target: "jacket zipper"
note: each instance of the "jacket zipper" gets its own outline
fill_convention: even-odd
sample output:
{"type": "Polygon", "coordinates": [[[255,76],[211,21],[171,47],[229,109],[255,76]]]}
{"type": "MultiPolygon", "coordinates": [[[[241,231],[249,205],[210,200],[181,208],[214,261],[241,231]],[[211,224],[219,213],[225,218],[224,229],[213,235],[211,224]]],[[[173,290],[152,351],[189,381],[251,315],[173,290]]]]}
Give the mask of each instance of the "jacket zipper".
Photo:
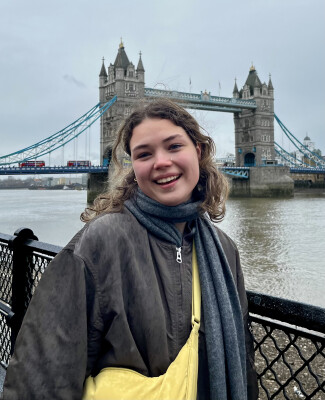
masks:
{"type": "Polygon", "coordinates": [[[176,260],[178,263],[182,263],[181,247],[176,247],[176,260]]]}

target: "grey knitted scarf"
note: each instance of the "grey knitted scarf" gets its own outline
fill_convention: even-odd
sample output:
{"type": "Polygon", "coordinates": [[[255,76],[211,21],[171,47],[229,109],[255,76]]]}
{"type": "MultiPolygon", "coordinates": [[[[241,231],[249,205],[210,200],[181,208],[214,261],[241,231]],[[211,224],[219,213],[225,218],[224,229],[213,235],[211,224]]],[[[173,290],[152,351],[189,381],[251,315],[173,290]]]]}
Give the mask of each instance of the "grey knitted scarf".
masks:
{"type": "Polygon", "coordinates": [[[245,337],[240,303],[230,268],[216,231],[211,222],[205,217],[199,216],[198,211],[199,202],[188,202],[172,207],[163,205],[150,198],[139,189],[136,195],[133,199],[124,202],[127,208],[148,231],[159,238],[173,243],[180,248],[182,244],[182,236],[174,224],[180,222],[186,222],[195,220],[195,231],[194,238],[198,260],[205,328],[205,333],[209,372],[210,388],[210,397],[214,400],[247,400],[245,337]]]}

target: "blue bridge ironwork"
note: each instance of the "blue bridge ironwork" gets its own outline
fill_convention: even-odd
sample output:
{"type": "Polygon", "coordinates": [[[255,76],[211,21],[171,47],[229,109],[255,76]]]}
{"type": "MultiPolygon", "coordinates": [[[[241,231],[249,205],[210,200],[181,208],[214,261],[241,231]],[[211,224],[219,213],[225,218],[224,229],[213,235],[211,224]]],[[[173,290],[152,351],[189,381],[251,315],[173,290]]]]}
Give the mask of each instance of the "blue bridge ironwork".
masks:
{"type": "Polygon", "coordinates": [[[275,147],[275,151],[280,158],[296,168],[302,166],[308,169],[310,166],[314,167],[314,166],[320,169],[325,168],[325,162],[320,155],[311,150],[297,139],[281,121],[275,113],[274,115],[275,119],[286,136],[294,146],[296,150],[300,155],[299,161],[292,152],[291,154],[281,147],[278,143],[274,143],[275,147]]]}
{"type": "Polygon", "coordinates": [[[6,155],[0,157],[0,165],[11,165],[30,160],[34,160],[52,152],[62,147],[73,140],[74,140],[87,129],[107,111],[117,100],[117,96],[114,96],[111,100],[102,106],[99,103],[92,108],[90,110],[68,126],[44,139],[39,142],[13,153],[6,155]]]}
{"type": "MultiPolygon", "coordinates": [[[[104,166],[87,166],[71,167],[65,166],[43,167],[0,167],[0,175],[42,175],[67,174],[104,173],[108,173],[108,165],[104,166]]],[[[221,167],[220,170],[224,173],[231,176],[242,179],[249,179],[249,175],[250,167],[221,167]]],[[[325,174],[325,168],[290,167],[290,173],[309,174],[325,174]]]]}
{"type": "Polygon", "coordinates": [[[290,170],[291,173],[308,174],[325,174],[325,168],[315,168],[307,167],[309,168],[303,167],[291,167],[290,170]]]}
{"type": "Polygon", "coordinates": [[[249,172],[250,168],[248,167],[223,167],[222,166],[221,171],[226,174],[237,178],[248,179],[249,179],[249,172]]]}
{"type": "MultiPolygon", "coordinates": [[[[52,167],[0,167],[0,175],[30,175],[63,174],[72,174],[99,173],[108,172],[108,166],[81,166],[77,167],[59,166],[52,167]]],[[[238,178],[249,179],[249,168],[245,167],[221,167],[222,172],[238,178]]]]}
{"type": "MultiPolygon", "coordinates": [[[[109,166],[95,166],[91,167],[87,166],[71,167],[66,166],[50,167],[13,167],[11,165],[38,158],[50,153],[75,139],[88,128],[110,108],[116,102],[117,98],[116,96],[102,106],[99,103],[82,116],[65,128],[35,144],[23,149],[7,155],[0,157],[0,175],[58,174],[100,173],[107,172],[109,166]]],[[[204,92],[200,94],[145,88],[145,97],[150,98],[155,98],[162,97],[177,101],[180,104],[187,108],[229,112],[240,112],[244,109],[256,109],[256,104],[255,100],[246,100],[242,99],[213,96],[209,93],[204,92]]],[[[300,142],[294,136],[275,115],[275,117],[281,128],[289,138],[293,144],[296,140],[300,146],[294,144],[302,153],[304,157],[315,164],[315,168],[310,166],[302,160],[298,164],[292,155],[275,142],[275,151],[280,157],[291,164],[290,172],[303,174],[314,173],[324,173],[325,167],[325,162],[316,154],[312,152],[300,142]]],[[[249,167],[223,167],[222,171],[226,174],[243,179],[249,179],[249,167]]]]}
{"type": "MultiPolygon", "coordinates": [[[[30,175],[63,174],[72,174],[99,173],[108,172],[108,165],[106,166],[87,166],[71,167],[65,166],[43,167],[0,167],[0,175],[30,175]]],[[[249,167],[222,167],[221,171],[229,175],[239,178],[248,179],[249,177],[249,167]]]]}
{"type": "Polygon", "coordinates": [[[55,166],[53,167],[0,167],[0,175],[28,175],[59,174],[78,174],[93,173],[97,173],[108,172],[108,166],[83,166],[75,167],[77,166],[72,167],[64,166],[55,166]]]}

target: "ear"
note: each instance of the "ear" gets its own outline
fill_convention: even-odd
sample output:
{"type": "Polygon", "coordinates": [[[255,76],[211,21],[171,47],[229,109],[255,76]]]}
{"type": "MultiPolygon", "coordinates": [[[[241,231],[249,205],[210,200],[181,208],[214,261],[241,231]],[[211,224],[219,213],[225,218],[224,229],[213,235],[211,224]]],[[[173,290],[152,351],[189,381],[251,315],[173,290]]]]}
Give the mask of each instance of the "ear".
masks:
{"type": "Polygon", "coordinates": [[[199,162],[201,159],[201,144],[199,143],[196,144],[196,149],[198,157],[199,162]]]}

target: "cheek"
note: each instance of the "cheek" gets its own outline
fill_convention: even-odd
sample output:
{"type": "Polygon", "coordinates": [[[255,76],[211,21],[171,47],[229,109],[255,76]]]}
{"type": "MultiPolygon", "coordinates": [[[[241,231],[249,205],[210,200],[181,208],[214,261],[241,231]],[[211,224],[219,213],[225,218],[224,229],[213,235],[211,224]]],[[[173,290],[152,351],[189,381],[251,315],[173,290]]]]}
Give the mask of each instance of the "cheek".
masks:
{"type": "Polygon", "coordinates": [[[139,163],[135,162],[134,164],[133,162],[133,169],[138,181],[142,179],[145,179],[148,173],[148,169],[147,166],[143,163],[139,163]]]}
{"type": "Polygon", "coordinates": [[[194,174],[196,182],[197,183],[199,179],[200,175],[200,171],[199,162],[197,162],[197,163],[194,170],[194,174]]]}
{"type": "MultiPolygon", "coordinates": [[[[198,183],[200,175],[200,170],[199,161],[196,154],[194,157],[195,157],[195,164],[194,162],[192,168],[191,172],[192,178],[192,180],[195,186],[198,183]]],[[[193,157],[192,161],[193,163],[193,158],[194,159],[193,157]]]]}
{"type": "Polygon", "coordinates": [[[187,169],[190,171],[192,179],[195,179],[199,177],[200,170],[199,166],[199,162],[197,153],[192,153],[194,154],[189,155],[185,161],[183,162],[187,164],[187,169]]]}

